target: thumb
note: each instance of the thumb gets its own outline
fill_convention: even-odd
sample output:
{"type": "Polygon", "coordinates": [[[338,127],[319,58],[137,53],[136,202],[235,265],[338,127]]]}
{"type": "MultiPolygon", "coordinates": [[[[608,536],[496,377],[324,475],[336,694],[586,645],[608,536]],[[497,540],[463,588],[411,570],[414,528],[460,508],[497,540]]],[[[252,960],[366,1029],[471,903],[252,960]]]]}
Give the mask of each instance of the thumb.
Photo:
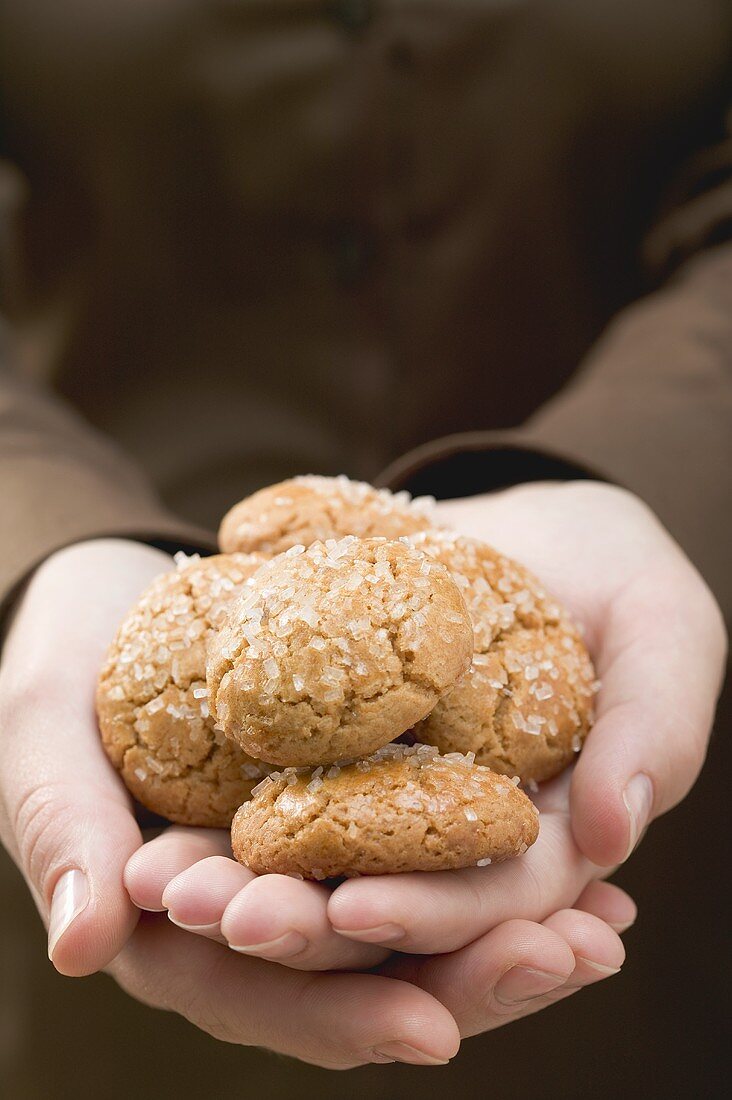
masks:
{"type": "Polygon", "coordinates": [[[138,915],[123,885],[123,870],[128,859],[141,844],[141,836],[124,791],[89,730],[45,708],[41,710],[22,709],[3,728],[4,751],[0,777],[3,839],[25,878],[48,927],[48,951],[55,968],[65,975],[77,976],[92,973],[106,966],[118,953],[134,929],[138,915]]]}
{"type": "Polygon", "coordinates": [[[0,676],[0,837],[25,877],[49,932],[49,954],[57,971],[78,977],[102,969],[117,955],[133,931],[139,915],[122,883],[125,864],[142,842],[129,797],[104,752],[97,732],[93,691],[104,651],[123,612],[154,574],[170,562],[166,556],[146,547],[106,541],[79,545],[56,554],[38,570],[20,604],[6,642],[0,676]]]}

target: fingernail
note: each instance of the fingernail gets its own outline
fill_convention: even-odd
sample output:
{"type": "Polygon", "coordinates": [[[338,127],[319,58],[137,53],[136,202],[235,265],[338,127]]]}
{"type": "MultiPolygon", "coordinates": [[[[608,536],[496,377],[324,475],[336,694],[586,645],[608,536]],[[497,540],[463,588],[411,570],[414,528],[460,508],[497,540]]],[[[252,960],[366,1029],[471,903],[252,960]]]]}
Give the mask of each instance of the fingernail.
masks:
{"type": "Polygon", "coordinates": [[[171,922],[178,927],[186,931],[202,935],[211,935],[220,933],[220,922],[215,922],[207,924],[196,925],[184,923],[176,918],[168,911],[168,917],[171,922]]]}
{"type": "Polygon", "coordinates": [[[299,932],[291,931],[273,940],[255,944],[240,945],[228,944],[231,950],[241,953],[263,956],[269,958],[283,958],[292,956],[300,953],[308,946],[308,940],[299,932]]]}
{"type": "Polygon", "coordinates": [[[440,1059],[402,1042],[396,1041],[379,1047],[372,1052],[374,1061],[396,1061],[404,1063],[422,1065],[447,1065],[450,1059],[440,1059]]]}
{"type": "Polygon", "coordinates": [[[582,962],[583,964],[591,969],[596,971],[604,976],[610,976],[619,973],[621,968],[619,967],[612,967],[593,961],[581,956],[577,956],[577,960],[582,962]]]}
{"type": "Polygon", "coordinates": [[[165,907],[153,907],[143,906],[137,903],[136,904],[138,909],[144,912],[155,913],[161,913],[166,912],[165,907]]]}
{"type": "Polygon", "coordinates": [[[624,859],[628,858],[638,844],[648,823],[653,803],[653,787],[651,781],[645,773],[639,773],[630,780],[623,793],[623,798],[629,817],[629,843],[624,859]]]}
{"type": "Polygon", "coordinates": [[[382,943],[402,939],[406,936],[406,930],[400,926],[389,922],[381,925],[362,929],[344,929],[334,927],[334,931],[345,937],[356,939],[360,941],[382,943]]]}
{"type": "Polygon", "coordinates": [[[50,911],[48,938],[48,957],[53,962],[53,954],[60,940],[75,919],[86,907],[90,898],[89,884],[86,876],[81,870],[71,869],[60,877],[54,889],[50,911]]]}
{"type": "Polygon", "coordinates": [[[501,978],[494,988],[493,995],[500,1003],[508,1006],[527,1001],[550,992],[566,982],[568,975],[559,975],[523,966],[515,966],[507,971],[501,978]]]}

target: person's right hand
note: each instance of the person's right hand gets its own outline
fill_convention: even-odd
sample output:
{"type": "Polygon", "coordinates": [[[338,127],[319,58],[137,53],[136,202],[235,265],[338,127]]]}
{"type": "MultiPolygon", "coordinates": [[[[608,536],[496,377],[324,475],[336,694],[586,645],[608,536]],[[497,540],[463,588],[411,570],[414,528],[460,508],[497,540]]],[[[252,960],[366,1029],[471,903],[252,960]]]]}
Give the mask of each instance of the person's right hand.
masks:
{"type": "Polygon", "coordinates": [[[77,976],[97,971],[116,956],[133,931],[139,914],[123,886],[123,866],[142,841],[128,794],[101,747],[94,707],[95,686],[105,653],[125,613],[154,576],[172,567],[171,557],[155,549],[127,540],[108,539],[83,542],[53,554],[37,569],[18,603],[5,645],[0,670],[0,838],[24,876],[49,931],[49,954],[60,973],[77,976]]]}
{"type": "MultiPolygon", "coordinates": [[[[102,969],[117,955],[133,931],[140,912],[123,885],[124,866],[142,844],[133,802],[103,749],[96,721],[94,698],[98,675],[107,649],[126,613],[155,576],[174,567],[169,555],[133,541],[109,539],[83,542],[52,555],[34,574],[18,605],[5,645],[0,673],[0,838],[22,872],[49,931],[49,956],[60,973],[77,977],[102,969]]],[[[373,966],[388,954],[387,949],[349,941],[331,932],[328,965],[358,969],[373,966]]],[[[208,848],[223,834],[220,830],[181,830],[192,837],[204,832],[208,848]]]]}
{"type": "MultiPolygon", "coordinates": [[[[130,796],[103,751],[95,717],[94,694],[104,655],[125,614],[154,577],[174,566],[168,554],[132,541],[111,539],[82,542],[53,555],[36,571],[16,607],[0,665],[0,838],[23,874],[49,931],[49,953],[57,970],[76,977],[101,969],[117,955],[133,931],[139,914],[122,882],[125,865],[143,843],[130,796]]],[[[389,954],[386,949],[349,941],[332,933],[327,967],[370,968],[389,954]]],[[[182,830],[192,837],[204,831],[208,845],[222,833],[216,830],[182,830]]]]}

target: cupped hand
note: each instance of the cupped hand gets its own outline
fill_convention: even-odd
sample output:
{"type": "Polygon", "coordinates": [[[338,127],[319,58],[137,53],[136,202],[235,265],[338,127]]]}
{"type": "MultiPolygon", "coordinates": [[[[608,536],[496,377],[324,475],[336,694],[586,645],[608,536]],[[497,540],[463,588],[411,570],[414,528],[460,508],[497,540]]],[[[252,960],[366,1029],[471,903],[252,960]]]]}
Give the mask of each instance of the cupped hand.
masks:
{"type": "Polygon", "coordinates": [[[326,1068],[343,1069],[363,1064],[397,1061],[421,1065],[443,1064],[456,1054],[460,1038],[504,1025],[617,972],[625,956],[618,934],[634,921],[635,905],[623,891],[606,883],[594,883],[578,901],[578,908],[554,913],[542,923],[510,920],[455,954],[425,958],[391,955],[379,970],[368,973],[311,973],[236,953],[208,937],[178,929],[161,914],[143,914],[135,933],[109,969],[122,988],[151,1006],[175,1011],[218,1039],[247,1046],[261,1046],[326,1068]]]}
{"type": "Polygon", "coordinates": [[[448,523],[485,540],[528,564],[584,625],[603,685],[598,701],[598,721],[574,770],[541,790],[542,837],[524,858],[493,868],[346,882],[331,895],[324,886],[265,876],[256,880],[228,858],[228,838],[208,831],[172,830],[138,852],[140,836],[127,795],[101,749],[94,720],[93,689],[103,652],[127,607],[169,558],[145,547],[113,541],[85,544],[54,556],[35,576],[21,603],[8,640],[0,685],[5,749],[0,767],[0,827],[4,841],[23,871],[45,917],[52,899],[50,938],[54,963],[65,973],[85,973],[107,964],[121,985],[144,1002],[176,1010],[219,1038],[265,1047],[336,1068],[394,1059],[432,1064],[453,1056],[461,1036],[501,1025],[616,971],[624,956],[614,929],[632,921],[628,896],[595,878],[630,852],[650,819],[682,798],[702,764],[726,646],[717,607],[697,574],[642,504],[620,490],[598,484],[534,485],[440,506],[448,523]],[[128,885],[137,903],[170,912],[200,934],[178,929],[162,915],[146,915],[133,933],[137,911],[122,883],[125,864],[128,885]],[[293,947],[292,933],[308,941],[285,967],[269,960],[273,942],[293,947]],[[376,967],[371,973],[306,973],[311,967],[376,967]],[[170,845],[155,883],[155,852],[162,853],[170,845]]]}
{"type": "Polygon", "coordinates": [[[492,495],[440,504],[442,519],[464,534],[481,538],[529,566],[582,625],[602,683],[597,702],[597,720],[573,770],[544,786],[536,797],[541,812],[540,838],[524,857],[507,864],[432,875],[403,875],[378,881],[351,880],[335,890],[327,909],[332,924],[342,935],[404,951],[424,953],[455,951],[513,916],[542,922],[550,912],[572,903],[585,885],[628,857],[652,819],[672,807],[689,791],[703,762],[725,661],[726,640],[719,609],[700,576],[646,507],[626,491],[597,483],[530,484],[492,495]]]}
{"type": "Polygon", "coordinates": [[[0,673],[0,838],[26,879],[49,932],[49,953],[56,968],[67,975],[83,975],[100,969],[118,953],[131,934],[139,915],[122,884],[125,862],[142,841],[129,796],[102,749],[94,708],[95,685],[105,652],[124,614],[153,577],[173,565],[169,556],[153,548],[126,540],[93,540],[55,553],[36,571],[19,603],[6,641],[0,673]]]}
{"type": "Polygon", "coordinates": [[[599,483],[577,481],[563,484],[535,483],[487,496],[442,503],[439,508],[445,521],[462,532],[485,540],[530,567],[582,626],[602,684],[597,703],[597,722],[577,762],[570,796],[572,827],[580,849],[594,862],[607,867],[625,861],[651,820],[676,805],[689,791],[703,765],[726,660],[726,634],[719,606],[697,571],[646,505],[623,489],[599,483]]]}

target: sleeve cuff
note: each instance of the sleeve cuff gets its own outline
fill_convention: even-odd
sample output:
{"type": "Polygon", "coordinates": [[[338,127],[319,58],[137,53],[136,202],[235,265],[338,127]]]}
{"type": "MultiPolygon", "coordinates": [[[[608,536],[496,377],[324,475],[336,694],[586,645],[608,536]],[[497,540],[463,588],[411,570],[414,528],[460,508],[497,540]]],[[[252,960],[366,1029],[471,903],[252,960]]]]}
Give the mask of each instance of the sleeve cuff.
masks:
{"type": "Polygon", "coordinates": [[[14,602],[33,572],[52,554],[76,543],[99,538],[117,538],[146,543],[173,554],[177,551],[207,553],[216,551],[216,540],[211,532],[162,513],[157,516],[144,515],[144,508],[137,521],[129,516],[114,521],[79,524],[74,530],[48,531],[33,543],[32,551],[28,548],[26,554],[5,562],[0,577],[0,640],[2,640],[14,602]]]}
{"type": "Polygon", "coordinates": [[[377,479],[377,484],[395,490],[407,489],[414,496],[431,495],[439,499],[466,497],[497,490],[532,481],[594,480],[607,481],[606,477],[596,469],[557,449],[545,447],[538,442],[534,443],[530,430],[498,432],[494,431],[463,433],[443,437],[417,447],[390,464],[377,479]]]}

